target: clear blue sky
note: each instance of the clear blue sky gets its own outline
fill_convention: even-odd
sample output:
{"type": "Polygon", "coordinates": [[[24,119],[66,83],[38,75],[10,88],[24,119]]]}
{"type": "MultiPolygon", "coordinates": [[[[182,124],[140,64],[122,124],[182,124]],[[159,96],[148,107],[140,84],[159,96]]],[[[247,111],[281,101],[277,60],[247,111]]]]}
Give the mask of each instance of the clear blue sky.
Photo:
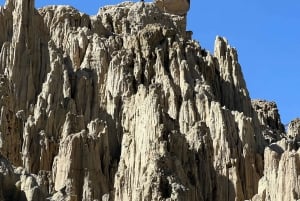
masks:
{"type": "MultiPolygon", "coordinates": [[[[249,1],[233,0],[211,0],[207,1],[199,0],[191,0],[191,9],[188,16],[188,29],[194,32],[193,37],[200,42],[201,46],[212,52],[215,36],[218,35],[225,36],[229,41],[231,45],[237,48],[239,55],[239,60],[242,66],[247,85],[252,98],[258,98],[270,100],[277,102],[283,123],[287,123],[296,117],[300,117],[300,55],[300,0],[275,1],[267,0],[253,0],[249,1]]],[[[99,8],[104,5],[120,3],[121,0],[36,0],[36,7],[53,4],[66,4],[71,5],[84,12],[90,14],[96,14],[99,8]]],[[[4,0],[0,0],[0,4],[4,4],[4,0]]]]}

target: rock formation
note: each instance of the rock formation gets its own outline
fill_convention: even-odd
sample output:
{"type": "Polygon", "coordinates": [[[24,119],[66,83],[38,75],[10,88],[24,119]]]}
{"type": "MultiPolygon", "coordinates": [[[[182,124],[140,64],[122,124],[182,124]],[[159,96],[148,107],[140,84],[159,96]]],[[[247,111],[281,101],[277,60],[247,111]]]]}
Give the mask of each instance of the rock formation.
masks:
{"type": "Polygon", "coordinates": [[[154,1],[157,7],[161,10],[165,12],[166,12],[177,15],[185,15],[188,11],[190,7],[190,0],[156,0],[154,1]]]}
{"type": "Polygon", "coordinates": [[[191,40],[186,28],[186,15],[188,7],[182,7],[185,11],[166,12],[156,3],[125,3],[101,8],[96,16],[88,16],[69,6],[49,6],[35,11],[33,0],[7,1],[5,6],[0,8],[0,26],[2,31],[0,35],[0,104],[1,108],[0,131],[0,200],[26,200],[77,201],[82,200],[123,201],[156,200],[225,201],[253,199],[258,200],[287,200],[298,199],[298,157],[297,153],[298,131],[297,123],[292,124],[287,136],[281,123],[276,104],[262,101],[251,101],[242,73],[236,50],[230,46],[225,38],[216,37],[214,54],[204,51],[197,41],[191,40]],[[275,183],[281,188],[280,193],[271,186],[275,183]]]}
{"type": "Polygon", "coordinates": [[[275,143],[270,144],[265,150],[264,156],[265,158],[264,163],[264,176],[260,179],[259,183],[258,194],[253,197],[253,201],[270,201],[291,200],[295,200],[295,201],[300,199],[299,177],[300,171],[299,166],[300,168],[300,155],[298,133],[300,126],[298,119],[289,123],[288,134],[288,138],[283,138],[275,143]]]}
{"type": "MultiPolygon", "coordinates": [[[[281,122],[280,117],[277,106],[275,102],[270,102],[263,100],[252,100],[252,105],[257,114],[257,117],[259,121],[264,139],[267,140],[267,144],[275,142],[280,140],[281,139],[286,135],[284,126],[281,122]]],[[[295,133],[294,131],[291,132],[295,133]]]]}

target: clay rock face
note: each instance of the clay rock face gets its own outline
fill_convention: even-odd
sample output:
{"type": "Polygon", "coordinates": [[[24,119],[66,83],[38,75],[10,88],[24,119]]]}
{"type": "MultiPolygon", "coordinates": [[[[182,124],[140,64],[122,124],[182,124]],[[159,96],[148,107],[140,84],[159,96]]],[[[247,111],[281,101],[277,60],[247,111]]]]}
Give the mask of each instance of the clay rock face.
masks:
{"type": "Polygon", "coordinates": [[[156,6],[160,8],[161,10],[172,14],[179,15],[185,15],[188,11],[190,7],[190,0],[156,0],[154,1],[156,5],[156,6]]]}
{"type": "Polygon", "coordinates": [[[270,102],[263,100],[252,100],[252,106],[255,111],[256,111],[258,120],[262,130],[264,138],[265,139],[267,144],[272,143],[278,141],[284,137],[286,135],[284,126],[281,122],[281,121],[277,106],[275,102],[270,102]]]}
{"type": "Polygon", "coordinates": [[[264,176],[260,179],[259,183],[258,194],[254,196],[252,200],[259,201],[268,201],[291,200],[300,200],[299,177],[299,150],[290,149],[291,145],[284,139],[276,143],[271,144],[265,151],[264,155],[265,159],[264,172],[264,176]]]}
{"type": "MultiPolygon", "coordinates": [[[[54,187],[55,191],[64,191],[70,197],[65,200],[92,200],[95,198],[101,198],[105,193],[109,192],[110,183],[113,179],[110,174],[111,170],[109,166],[111,160],[108,145],[107,126],[98,120],[94,120],[88,126],[88,131],[76,129],[71,133],[70,133],[61,140],[58,154],[54,160],[53,169],[53,179],[55,182],[54,187]],[[77,157],[82,156],[84,157],[77,157]]],[[[83,118],[77,117],[77,121],[83,120],[83,118]]],[[[76,120],[73,125],[77,124],[76,120]]],[[[69,132],[72,132],[72,128],[69,132]]]]}
{"type": "Polygon", "coordinates": [[[258,201],[264,201],[295,200],[300,200],[299,177],[300,174],[299,169],[300,164],[299,161],[299,142],[297,137],[299,134],[299,119],[294,119],[288,126],[287,135],[281,140],[271,144],[265,149],[264,158],[265,156],[264,165],[264,176],[260,179],[259,183],[258,194],[253,197],[253,200],[258,201]]]}
{"type": "Polygon", "coordinates": [[[0,125],[1,129],[0,140],[0,152],[5,156],[10,159],[10,161],[17,165],[21,165],[21,158],[20,154],[21,150],[22,134],[23,127],[22,122],[22,111],[14,115],[14,102],[13,95],[11,92],[11,88],[8,77],[2,75],[0,78],[0,94],[1,116],[0,125]]]}
{"type": "Polygon", "coordinates": [[[292,141],[297,144],[294,145],[297,145],[299,147],[300,137],[300,119],[298,118],[294,120],[288,125],[287,135],[290,140],[294,140],[292,141]]]}
{"type": "MultiPolygon", "coordinates": [[[[267,141],[266,131],[275,133],[272,142],[284,137],[276,105],[256,101],[252,105],[239,62],[237,52],[224,37],[216,37],[214,55],[203,50],[198,42],[189,39],[186,27],[187,2],[180,1],[168,8],[177,13],[163,12],[158,3],[128,2],[101,8],[96,16],[88,16],[69,6],[49,6],[36,11],[34,7],[34,1],[17,1],[7,1],[5,6],[0,9],[0,26],[3,30],[0,36],[0,102],[1,106],[0,133],[0,151],[9,161],[5,167],[10,168],[5,181],[0,176],[0,183],[13,190],[11,200],[71,200],[86,200],[124,201],[139,200],[240,201],[261,195],[260,189],[269,189],[271,183],[264,182],[261,188],[262,175],[267,179],[273,150],[267,141]]],[[[299,174],[286,171],[287,176],[299,174]]],[[[0,198],[5,198],[6,194],[0,191],[0,198]]]]}

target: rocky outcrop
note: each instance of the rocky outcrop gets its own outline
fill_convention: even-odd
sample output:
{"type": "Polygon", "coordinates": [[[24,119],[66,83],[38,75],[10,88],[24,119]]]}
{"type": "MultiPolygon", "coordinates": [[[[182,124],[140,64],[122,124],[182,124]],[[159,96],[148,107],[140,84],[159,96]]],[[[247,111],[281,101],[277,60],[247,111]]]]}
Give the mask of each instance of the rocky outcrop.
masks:
{"type": "MultiPolygon", "coordinates": [[[[238,59],[237,51],[229,45],[225,38],[216,37],[214,55],[203,50],[198,42],[190,39],[186,29],[186,15],[188,7],[178,6],[185,11],[162,10],[158,3],[128,2],[102,8],[97,15],[91,17],[68,6],[49,6],[36,11],[34,7],[34,1],[7,1],[5,6],[0,9],[0,25],[3,29],[0,39],[0,101],[1,107],[0,132],[0,153],[8,159],[5,164],[0,183],[11,191],[0,192],[0,198],[14,200],[68,200],[72,201],[79,200],[140,200],[239,201],[261,196],[270,187],[268,176],[274,150],[278,151],[271,143],[286,137],[275,104],[258,101],[251,103],[238,59]]],[[[175,1],[177,6],[185,2],[175,1]]]]}
{"type": "Polygon", "coordinates": [[[188,11],[190,7],[190,0],[156,0],[154,1],[157,7],[160,8],[161,11],[167,12],[173,14],[179,15],[183,15],[187,14],[188,11]]]}
{"type": "MultiPolygon", "coordinates": [[[[299,140],[297,137],[299,133],[300,124],[299,123],[299,119],[294,119],[288,126],[287,134],[284,134],[282,138],[270,144],[265,150],[264,155],[264,176],[260,179],[259,183],[258,194],[254,196],[252,200],[257,201],[268,201],[291,200],[300,200],[299,177],[299,169],[300,165],[299,160],[299,140]]],[[[276,128],[272,131],[278,132],[278,124],[281,131],[282,131],[283,127],[278,119],[278,115],[277,110],[274,103],[268,103],[264,102],[263,106],[270,105],[274,106],[272,111],[276,111],[275,116],[268,110],[263,110],[268,112],[270,118],[268,122],[269,122],[269,129],[272,125],[276,128]]],[[[263,101],[259,101],[261,106],[263,101]]],[[[259,103],[257,101],[254,105],[259,103]]]]}
{"type": "Polygon", "coordinates": [[[291,200],[300,200],[299,177],[299,149],[296,150],[291,148],[293,146],[290,141],[285,141],[287,140],[283,139],[276,143],[271,144],[265,151],[264,155],[265,159],[264,172],[264,176],[260,179],[259,183],[258,194],[253,197],[252,200],[257,201],[268,201],[291,200]]]}
{"type": "Polygon", "coordinates": [[[290,122],[288,126],[287,135],[288,139],[293,141],[296,144],[293,144],[297,147],[295,148],[299,148],[300,138],[300,119],[298,118],[290,122]]]}
{"type": "Polygon", "coordinates": [[[279,141],[281,139],[286,135],[284,126],[281,122],[281,121],[277,106],[275,102],[270,102],[263,100],[252,100],[252,106],[253,108],[256,112],[257,116],[264,138],[265,139],[267,144],[268,144],[279,141]]]}

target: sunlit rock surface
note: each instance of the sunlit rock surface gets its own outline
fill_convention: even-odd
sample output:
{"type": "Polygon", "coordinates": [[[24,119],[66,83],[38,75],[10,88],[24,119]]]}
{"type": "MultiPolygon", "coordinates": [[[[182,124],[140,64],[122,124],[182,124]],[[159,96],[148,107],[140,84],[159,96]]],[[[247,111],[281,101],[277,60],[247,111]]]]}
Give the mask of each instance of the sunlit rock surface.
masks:
{"type": "Polygon", "coordinates": [[[292,124],[287,136],[281,123],[276,104],[263,101],[251,101],[243,76],[236,49],[232,48],[224,37],[216,37],[214,54],[205,51],[198,42],[190,39],[190,32],[186,31],[186,13],[190,7],[183,1],[176,1],[175,7],[162,8],[158,3],[125,3],[101,8],[96,16],[88,16],[69,6],[49,6],[38,10],[34,10],[34,1],[30,0],[8,1],[0,10],[0,108],[0,200],[15,200],[88,201],[92,200],[113,201],[165,200],[200,201],[240,201],[249,199],[264,200],[299,200],[298,177],[298,146],[299,124],[292,124]]]}

